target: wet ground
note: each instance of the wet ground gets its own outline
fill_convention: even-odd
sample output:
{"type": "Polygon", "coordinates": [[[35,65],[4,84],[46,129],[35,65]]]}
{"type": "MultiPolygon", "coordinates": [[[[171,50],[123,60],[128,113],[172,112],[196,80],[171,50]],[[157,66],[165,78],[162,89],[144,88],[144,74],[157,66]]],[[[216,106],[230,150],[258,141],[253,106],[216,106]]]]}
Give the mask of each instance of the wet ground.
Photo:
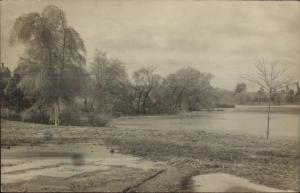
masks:
{"type": "Polygon", "coordinates": [[[294,139],[272,139],[268,141],[263,137],[240,135],[227,135],[196,130],[174,129],[139,129],[116,127],[70,127],[66,126],[56,127],[49,125],[33,124],[9,121],[4,121],[4,126],[1,130],[1,187],[3,191],[42,192],[60,192],[64,191],[73,192],[144,192],[151,191],[170,192],[201,191],[197,188],[208,188],[207,191],[216,191],[216,187],[221,187],[220,191],[262,191],[291,189],[295,191],[299,189],[299,141],[294,139]],[[211,174],[213,178],[207,176],[203,179],[201,175],[211,174]],[[206,186],[212,182],[215,186],[206,186]],[[265,189],[260,189],[263,184],[265,189]]]}
{"type": "Polygon", "coordinates": [[[248,180],[247,179],[223,173],[211,173],[213,174],[199,175],[192,177],[192,191],[197,192],[293,192],[290,190],[282,190],[276,189],[261,185],[253,183],[252,183],[248,180]]]}
{"type": "MultiPolygon", "coordinates": [[[[71,178],[77,179],[85,188],[75,186],[74,182],[65,190],[75,191],[82,190],[86,191],[86,183],[75,176],[83,175],[91,177],[95,176],[95,171],[100,175],[104,176],[110,174],[109,181],[115,175],[123,176],[132,175],[132,171],[139,171],[135,178],[136,182],[130,185],[121,185],[117,191],[128,190],[138,188],[137,190],[143,190],[148,187],[143,184],[149,180],[157,181],[158,175],[162,178],[173,173],[177,175],[173,168],[167,166],[166,162],[157,162],[146,160],[142,158],[118,153],[115,149],[94,143],[78,143],[74,144],[45,144],[37,146],[15,146],[8,149],[2,149],[1,154],[2,158],[1,162],[1,184],[9,186],[19,184],[24,188],[21,191],[29,189],[30,190],[49,191],[49,185],[54,183],[58,178],[68,184],[66,179],[71,178]],[[45,183],[39,185],[41,189],[32,189],[33,183],[45,183]],[[121,171],[120,168],[128,168],[121,171]],[[137,187],[143,185],[146,187],[137,187]],[[42,178],[44,180],[39,182],[42,178]]],[[[212,173],[210,174],[192,176],[188,179],[189,189],[195,192],[283,192],[285,191],[253,183],[247,179],[223,173],[212,173]]],[[[113,190],[106,186],[107,191],[113,190]]],[[[50,190],[58,190],[52,187],[50,190]]],[[[93,183],[98,183],[91,180],[89,181],[93,183]]]]}
{"type": "Polygon", "coordinates": [[[109,171],[114,166],[120,166],[124,167],[142,169],[142,170],[157,169],[165,167],[165,164],[161,162],[153,162],[137,157],[121,154],[112,149],[109,149],[102,145],[87,143],[78,143],[74,144],[46,144],[38,146],[16,146],[9,149],[1,149],[1,182],[2,184],[19,182],[29,180],[41,175],[52,177],[70,177],[79,174],[98,170],[109,171]]]}

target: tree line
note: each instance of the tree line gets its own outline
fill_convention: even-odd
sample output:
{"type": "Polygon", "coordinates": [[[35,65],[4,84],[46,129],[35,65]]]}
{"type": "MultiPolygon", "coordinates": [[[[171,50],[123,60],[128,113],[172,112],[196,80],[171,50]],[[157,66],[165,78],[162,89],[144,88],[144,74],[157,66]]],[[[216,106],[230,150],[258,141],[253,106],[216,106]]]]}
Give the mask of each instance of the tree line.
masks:
{"type": "Polygon", "coordinates": [[[243,82],[244,83],[238,83],[234,91],[228,92],[233,96],[231,101],[235,103],[235,104],[244,105],[263,105],[268,103],[270,97],[272,103],[277,105],[288,104],[299,104],[300,100],[299,82],[293,82],[289,84],[284,85],[284,87],[280,89],[274,90],[270,96],[270,94],[267,89],[261,86],[260,87],[256,92],[247,90],[247,84],[243,82]],[[296,89],[295,90],[289,87],[288,85],[295,85],[296,89]]]}
{"type": "Polygon", "coordinates": [[[142,67],[129,76],[123,62],[116,58],[109,58],[106,53],[96,49],[91,65],[86,65],[86,51],[84,41],[76,30],[69,25],[64,11],[55,6],[51,5],[44,8],[41,13],[28,13],[17,18],[11,32],[10,45],[23,44],[25,49],[18,62],[17,68],[12,72],[2,64],[1,69],[1,104],[2,114],[5,118],[33,122],[49,123],[57,125],[64,124],[79,124],[83,123],[100,126],[106,125],[113,116],[128,115],[174,113],[181,111],[196,111],[204,108],[208,109],[228,104],[233,104],[240,100],[245,100],[240,96],[246,94],[246,85],[237,85],[235,92],[212,87],[211,82],[213,76],[209,73],[202,72],[192,67],[181,68],[165,77],[158,75],[156,66],[146,66],[142,67]]]}
{"type": "Polygon", "coordinates": [[[86,53],[85,45],[80,35],[75,29],[69,26],[64,11],[55,6],[51,5],[44,8],[41,13],[31,13],[23,15],[17,18],[12,29],[10,40],[10,46],[20,43],[25,46],[24,52],[20,58],[17,67],[12,73],[6,72],[5,67],[1,67],[1,93],[2,105],[8,112],[8,116],[26,121],[54,123],[55,125],[72,123],[85,117],[89,123],[97,125],[105,125],[112,115],[131,114],[171,113],[184,109],[190,111],[213,105],[214,89],[210,83],[212,74],[202,72],[190,67],[182,68],[166,77],[162,77],[156,73],[156,68],[152,66],[142,67],[133,73],[130,79],[123,63],[118,59],[108,58],[106,53],[97,50],[91,64],[87,68],[85,59],[86,53]]]}

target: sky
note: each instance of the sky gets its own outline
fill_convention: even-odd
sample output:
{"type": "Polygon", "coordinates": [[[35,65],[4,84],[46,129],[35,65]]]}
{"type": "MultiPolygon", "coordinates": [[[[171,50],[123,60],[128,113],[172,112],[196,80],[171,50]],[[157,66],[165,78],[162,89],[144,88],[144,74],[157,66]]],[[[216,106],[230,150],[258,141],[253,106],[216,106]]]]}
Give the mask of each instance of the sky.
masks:
{"type": "MultiPolygon", "coordinates": [[[[214,75],[212,82],[213,86],[232,90],[240,82],[245,82],[242,75],[255,73],[255,66],[262,58],[268,63],[277,62],[279,68],[287,68],[287,73],[297,81],[300,81],[300,2],[293,2],[231,1],[218,2],[179,0],[127,0],[48,0],[2,0],[1,5],[1,59],[11,70],[17,66],[18,59],[24,50],[22,45],[10,47],[8,41],[9,34],[16,18],[24,14],[32,12],[41,12],[45,6],[53,4],[65,11],[69,25],[75,28],[80,34],[85,43],[87,51],[87,66],[91,63],[96,49],[107,52],[108,57],[120,59],[125,65],[129,74],[143,66],[156,66],[158,74],[165,76],[174,72],[181,67],[189,66],[204,72],[208,72],[214,75]]],[[[248,82],[248,90],[257,90],[256,86],[248,82]]]]}

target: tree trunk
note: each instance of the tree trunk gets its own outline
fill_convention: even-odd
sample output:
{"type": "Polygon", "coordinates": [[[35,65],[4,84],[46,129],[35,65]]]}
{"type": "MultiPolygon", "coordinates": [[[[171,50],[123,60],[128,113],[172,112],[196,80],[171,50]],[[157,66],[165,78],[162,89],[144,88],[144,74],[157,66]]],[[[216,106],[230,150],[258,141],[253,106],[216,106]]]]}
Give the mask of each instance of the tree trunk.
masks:
{"type": "Polygon", "coordinates": [[[146,112],[146,98],[144,98],[143,105],[142,104],[143,109],[143,113],[145,116],[146,112]]]}
{"type": "Polygon", "coordinates": [[[0,131],[2,127],[2,107],[3,109],[2,105],[3,107],[2,99],[3,101],[2,97],[4,96],[0,96],[0,131]]]}
{"type": "Polygon", "coordinates": [[[146,114],[146,102],[148,98],[149,94],[147,92],[144,97],[143,104],[142,108],[143,106],[143,114],[146,114]]]}
{"type": "Polygon", "coordinates": [[[88,109],[87,105],[88,103],[87,97],[85,95],[84,102],[84,110],[87,111],[88,109]]]}
{"type": "Polygon", "coordinates": [[[61,97],[62,83],[63,72],[64,68],[65,58],[65,48],[66,44],[65,31],[65,26],[62,14],[61,12],[60,15],[62,20],[63,34],[62,57],[62,62],[60,68],[60,72],[58,78],[58,86],[57,84],[58,90],[58,96],[56,100],[55,109],[55,126],[59,126],[60,122],[60,101],[61,97]]]}
{"type": "Polygon", "coordinates": [[[268,106],[267,122],[267,128],[266,135],[267,139],[269,139],[269,135],[270,121],[270,116],[271,102],[271,97],[270,95],[268,106]]]}
{"type": "Polygon", "coordinates": [[[141,113],[140,112],[140,106],[142,94],[142,92],[139,92],[138,98],[137,109],[137,114],[141,113]]]}
{"type": "Polygon", "coordinates": [[[60,107],[59,100],[55,103],[54,112],[54,120],[55,126],[59,126],[60,122],[60,107]]]}
{"type": "Polygon", "coordinates": [[[158,112],[160,115],[161,111],[161,100],[159,96],[157,105],[158,107],[158,112]]]}

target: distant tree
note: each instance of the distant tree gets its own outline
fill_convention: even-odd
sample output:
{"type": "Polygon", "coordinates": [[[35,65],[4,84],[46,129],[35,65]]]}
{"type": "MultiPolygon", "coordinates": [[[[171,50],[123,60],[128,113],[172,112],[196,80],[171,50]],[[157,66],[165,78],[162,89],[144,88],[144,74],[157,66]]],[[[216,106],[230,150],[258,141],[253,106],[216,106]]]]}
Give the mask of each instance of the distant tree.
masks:
{"type": "Polygon", "coordinates": [[[167,103],[167,100],[166,102],[165,97],[166,91],[164,86],[163,83],[165,79],[162,77],[158,75],[156,76],[155,85],[149,95],[150,103],[149,107],[148,107],[150,112],[153,113],[159,113],[166,112],[169,110],[165,109],[165,103],[167,103]]]}
{"type": "Polygon", "coordinates": [[[284,69],[279,69],[276,64],[274,62],[267,65],[264,60],[260,60],[258,65],[256,65],[256,74],[252,75],[249,75],[245,76],[246,79],[258,85],[265,90],[268,94],[268,104],[267,121],[267,125],[266,138],[269,139],[270,127],[270,114],[272,99],[273,95],[285,87],[290,83],[291,79],[286,76],[285,71],[284,69]]]}
{"type": "Polygon", "coordinates": [[[261,88],[257,91],[256,95],[256,99],[258,103],[266,102],[267,100],[268,95],[267,94],[264,88],[263,87],[259,87],[261,88]]]}
{"type": "Polygon", "coordinates": [[[278,105],[279,105],[285,101],[284,95],[286,94],[281,90],[279,91],[274,92],[271,99],[273,103],[277,104],[278,105]]]}
{"type": "Polygon", "coordinates": [[[295,99],[294,94],[294,90],[289,88],[288,84],[287,86],[286,84],[286,102],[289,103],[294,103],[294,97],[295,99]]]}
{"type": "Polygon", "coordinates": [[[237,94],[242,92],[246,92],[247,88],[247,85],[244,83],[238,83],[236,86],[234,94],[237,94]]]}
{"type": "Polygon", "coordinates": [[[234,93],[234,91],[225,89],[216,88],[214,89],[214,93],[215,99],[217,104],[222,105],[227,104],[227,105],[235,103],[234,102],[234,98],[232,97],[234,93]]]}
{"type": "Polygon", "coordinates": [[[297,85],[296,86],[296,92],[294,96],[295,102],[298,103],[300,102],[300,89],[299,82],[294,82],[293,84],[297,85]]]}
{"type": "Polygon", "coordinates": [[[234,93],[233,95],[236,102],[236,103],[240,104],[244,104],[249,103],[249,99],[250,97],[248,92],[247,94],[247,85],[244,83],[238,83],[236,86],[235,91],[234,89],[234,93]]]}
{"type": "Polygon", "coordinates": [[[146,114],[147,110],[147,103],[149,99],[150,94],[154,87],[155,87],[159,84],[160,76],[154,73],[156,68],[152,66],[148,66],[150,67],[143,67],[133,73],[133,79],[134,83],[133,87],[135,91],[136,95],[136,112],[138,113],[143,112],[143,114],[146,114]]]}
{"type": "Polygon", "coordinates": [[[120,60],[116,59],[109,59],[105,53],[98,50],[97,49],[93,61],[91,65],[91,73],[93,76],[95,82],[93,92],[94,92],[93,97],[94,95],[94,103],[103,104],[98,107],[103,106],[106,104],[111,104],[113,109],[111,110],[114,112],[125,111],[126,107],[126,103],[128,103],[127,99],[128,95],[129,83],[128,77],[124,65],[120,60]]]}
{"type": "Polygon", "coordinates": [[[4,92],[4,90],[8,82],[11,77],[11,73],[9,69],[9,68],[4,66],[4,63],[1,63],[0,70],[0,129],[1,127],[2,110],[4,103],[6,103],[7,98],[4,92]]]}
{"type": "Polygon", "coordinates": [[[14,74],[9,80],[4,91],[5,94],[7,98],[7,106],[12,109],[18,114],[23,110],[29,107],[30,107],[30,102],[27,100],[26,100],[24,95],[20,88],[19,89],[18,85],[20,81],[20,77],[18,74],[14,74]]]}
{"type": "Polygon", "coordinates": [[[5,96],[4,90],[7,85],[8,82],[11,77],[11,73],[9,69],[9,68],[4,66],[4,63],[1,63],[0,70],[0,94],[1,100],[1,104],[2,106],[6,97],[5,96]]]}
{"type": "Polygon", "coordinates": [[[10,41],[11,45],[17,42],[23,43],[26,47],[24,54],[20,59],[15,73],[20,74],[21,78],[19,85],[24,94],[38,99],[32,108],[42,105],[50,110],[54,116],[54,122],[56,126],[60,124],[61,103],[65,102],[69,102],[80,92],[84,82],[85,74],[83,66],[85,63],[85,49],[83,41],[77,31],[71,27],[67,25],[66,17],[63,11],[57,7],[51,5],[44,8],[43,13],[31,13],[18,17],[15,22],[13,28],[10,41]]]}
{"type": "Polygon", "coordinates": [[[183,110],[184,103],[187,109],[188,110],[196,110],[195,107],[198,106],[211,106],[212,92],[213,88],[210,84],[211,78],[212,80],[212,75],[208,73],[203,73],[193,68],[190,67],[186,68],[182,68],[174,73],[167,76],[165,84],[168,91],[169,99],[172,103],[172,108],[176,110],[183,110]]]}

